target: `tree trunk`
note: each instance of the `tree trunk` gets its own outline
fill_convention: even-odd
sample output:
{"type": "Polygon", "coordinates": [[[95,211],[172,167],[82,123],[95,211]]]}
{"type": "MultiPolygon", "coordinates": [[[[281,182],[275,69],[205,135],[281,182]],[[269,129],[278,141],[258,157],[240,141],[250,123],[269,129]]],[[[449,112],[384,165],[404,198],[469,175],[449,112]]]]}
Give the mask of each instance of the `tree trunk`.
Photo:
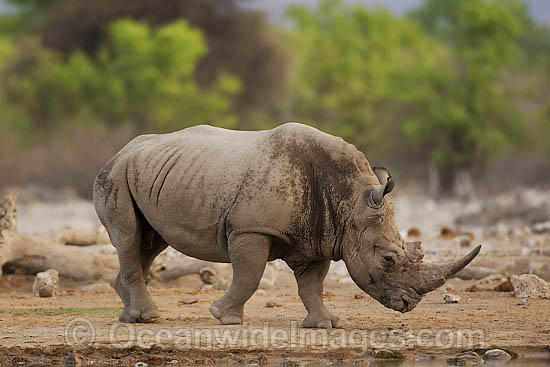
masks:
{"type": "Polygon", "coordinates": [[[438,167],[439,183],[439,189],[438,196],[441,198],[449,198],[455,196],[455,188],[456,182],[457,170],[454,165],[448,164],[443,166],[438,167]]]}

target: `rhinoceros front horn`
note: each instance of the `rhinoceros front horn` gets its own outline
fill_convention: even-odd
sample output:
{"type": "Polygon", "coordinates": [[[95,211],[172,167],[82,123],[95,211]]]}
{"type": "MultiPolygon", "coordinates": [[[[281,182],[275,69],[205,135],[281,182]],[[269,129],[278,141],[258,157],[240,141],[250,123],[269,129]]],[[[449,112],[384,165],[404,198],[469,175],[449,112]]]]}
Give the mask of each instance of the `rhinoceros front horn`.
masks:
{"type": "Polygon", "coordinates": [[[374,167],[373,170],[379,181],[381,186],[375,189],[371,190],[369,195],[367,199],[367,203],[370,207],[374,208],[378,208],[382,205],[384,196],[392,191],[394,186],[394,182],[389,172],[386,168],[382,167],[374,167]]]}
{"type": "Polygon", "coordinates": [[[421,263],[419,266],[419,286],[414,288],[421,294],[424,294],[434,290],[443,285],[448,278],[462,269],[472,261],[477,256],[481,248],[481,244],[463,258],[453,262],[441,264],[437,264],[421,263]]]}

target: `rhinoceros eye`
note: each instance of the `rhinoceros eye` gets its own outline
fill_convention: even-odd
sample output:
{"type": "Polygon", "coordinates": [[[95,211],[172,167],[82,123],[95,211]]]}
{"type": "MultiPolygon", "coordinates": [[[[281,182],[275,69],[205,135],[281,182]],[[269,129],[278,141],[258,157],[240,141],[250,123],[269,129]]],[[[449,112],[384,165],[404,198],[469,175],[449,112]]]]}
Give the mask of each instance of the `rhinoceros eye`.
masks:
{"type": "Polygon", "coordinates": [[[389,267],[393,266],[395,262],[392,256],[388,255],[387,255],[383,257],[384,261],[383,260],[384,264],[385,267],[389,267]]]}

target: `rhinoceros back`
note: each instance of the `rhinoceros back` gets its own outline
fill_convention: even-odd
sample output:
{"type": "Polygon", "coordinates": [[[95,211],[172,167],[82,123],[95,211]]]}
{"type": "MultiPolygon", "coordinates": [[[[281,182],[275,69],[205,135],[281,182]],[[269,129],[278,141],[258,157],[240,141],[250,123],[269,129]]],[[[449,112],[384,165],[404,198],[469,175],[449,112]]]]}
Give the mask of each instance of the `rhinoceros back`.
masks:
{"type": "Polygon", "coordinates": [[[212,261],[228,261],[227,242],[232,233],[252,232],[263,233],[279,238],[284,242],[306,242],[317,235],[319,242],[331,214],[325,211],[327,196],[339,199],[351,193],[355,174],[370,170],[363,156],[352,146],[340,139],[301,124],[285,124],[275,129],[262,131],[235,131],[201,125],[169,134],[149,135],[137,138],[126,146],[116,157],[117,163],[126,168],[126,177],[133,200],[145,218],[158,234],[172,246],[190,256],[212,261]]]}

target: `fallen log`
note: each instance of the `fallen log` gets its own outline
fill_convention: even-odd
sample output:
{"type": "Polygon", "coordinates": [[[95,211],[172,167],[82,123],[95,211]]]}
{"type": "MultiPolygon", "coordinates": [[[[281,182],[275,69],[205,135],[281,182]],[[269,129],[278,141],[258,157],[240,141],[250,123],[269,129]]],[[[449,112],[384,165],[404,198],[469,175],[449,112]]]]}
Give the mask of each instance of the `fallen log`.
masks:
{"type": "Polygon", "coordinates": [[[90,231],[85,231],[70,229],[65,229],[57,231],[52,234],[56,241],[69,246],[90,246],[100,244],[106,245],[107,244],[111,244],[107,233],[104,227],[101,225],[94,230],[90,231]]]}
{"type": "Polygon", "coordinates": [[[106,281],[112,285],[119,269],[117,255],[108,254],[79,252],[79,247],[66,246],[50,239],[36,236],[24,236],[15,231],[9,231],[3,230],[0,242],[0,265],[3,266],[8,263],[13,267],[25,269],[28,273],[33,274],[50,269],[58,270],[60,276],[83,281],[106,281]]]}
{"type": "Polygon", "coordinates": [[[153,278],[160,280],[162,282],[170,281],[189,274],[199,274],[202,281],[206,284],[213,284],[219,273],[215,269],[216,265],[209,262],[204,261],[178,254],[175,256],[161,256],[155,263],[152,268],[151,274],[153,278]]]}

